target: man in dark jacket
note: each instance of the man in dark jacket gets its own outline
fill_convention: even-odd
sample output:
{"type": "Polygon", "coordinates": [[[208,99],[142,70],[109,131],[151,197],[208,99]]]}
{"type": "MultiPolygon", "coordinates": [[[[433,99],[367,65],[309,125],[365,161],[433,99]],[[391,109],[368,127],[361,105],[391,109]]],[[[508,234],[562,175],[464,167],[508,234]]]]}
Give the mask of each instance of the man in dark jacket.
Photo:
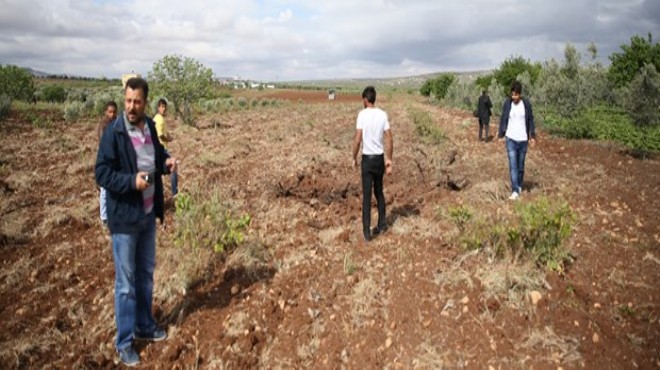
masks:
{"type": "Polygon", "coordinates": [[[107,190],[108,226],[111,233],[115,272],[115,310],[117,330],[116,347],[120,359],[125,365],[134,366],[140,362],[139,356],[133,347],[133,339],[156,341],[167,339],[167,332],[156,325],[152,312],[153,273],[155,268],[156,218],[163,220],[164,214],[163,186],[161,175],[176,170],[176,160],[168,157],[158,138],[153,121],[145,116],[148,93],[148,83],[140,78],[132,78],[127,81],[125,91],[125,111],[105,129],[100,143],[95,170],[97,184],[107,190]]]}
{"type": "Polygon", "coordinates": [[[487,90],[483,90],[481,95],[478,100],[477,112],[477,116],[479,121],[479,140],[486,142],[489,140],[489,124],[490,122],[492,103],[488,95],[487,90]],[[482,132],[485,127],[485,138],[482,138],[482,132]]]}
{"type": "Polygon", "coordinates": [[[521,95],[522,87],[521,82],[513,81],[511,88],[511,98],[507,99],[503,106],[498,135],[499,140],[502,141],[506,136],[506,147],[509,161],[511,188],[512,192],[509,199],[514,200],[518,199],[522,191],[524,173],[525,159],[528,147],[528,141],[534,147],[536,138],[535,131],[534,120],[531,103],[521,95]]]}

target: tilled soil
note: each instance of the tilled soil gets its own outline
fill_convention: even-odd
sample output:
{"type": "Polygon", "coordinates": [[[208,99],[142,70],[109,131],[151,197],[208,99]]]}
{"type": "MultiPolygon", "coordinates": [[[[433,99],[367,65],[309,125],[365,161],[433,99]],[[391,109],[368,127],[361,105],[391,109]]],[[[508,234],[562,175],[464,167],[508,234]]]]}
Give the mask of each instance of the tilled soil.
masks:
{"type": "MultiPolygon", "coordinates": [[[[218,195],[239,214],[248,213],[252,219],[245,245],[222,255],[175,245],[176,219],[170,193],[165,225],[159,227],[154,307],[157,319],[168,328],[170,338],[163,343],[138,344],[144,368],[565,368],[656,368],[660,366],[659,288],[660,265],[660,161],[629,158],[617,145],[559,139],[543,135],[528,155],[525,187],[520,202],[566,202],[576,215],[572,234],[565,243],[575,260],[561,274],[521,261],[493,260],[487,251],[467,251],[460,244],[459,229],[447,210],[463,205],[485,220],[484,229],[513,214],[514,204],[508,200],[508,164],[502,143],[476,141],[478,126],[467,113],[429,105],[419,98],[402,94],[383,97],[376,103],[389,113],[395,141],[394,174],[385,178],[389,230],[366,245],[361,239],[361,190],[359,169],[351,166],[350,147],[361,102],[358,96],[327,102],[327,96],[289,91],[268,93],[291,103],[278,107],[263,107],[202,118],[195,130],[170,120],[175,140],[169,149],[180,161],[181,193],[218,195]],[[428,112],[447,139],[434,145],[416,135],[411,110],[428,112]],[[532,292],[539,293],[540,301],[532,303],[532,292]]],[[[98,193],[92,176],[97,146],[93,121],[67,124],[51,111],[52,127],[35,127],[18,112],[0,125],[0,241],[2,268],[0,275],[0,363],[3,368],[112,368],[118,366],[114,352],[113,266],[108,235],[98,221],[98,193]]]]}

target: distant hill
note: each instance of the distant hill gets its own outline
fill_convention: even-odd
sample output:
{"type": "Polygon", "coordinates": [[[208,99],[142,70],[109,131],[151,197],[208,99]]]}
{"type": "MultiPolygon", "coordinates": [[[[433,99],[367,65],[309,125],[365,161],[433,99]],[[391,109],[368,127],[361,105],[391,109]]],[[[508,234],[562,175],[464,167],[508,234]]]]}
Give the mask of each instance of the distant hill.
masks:
{"type": "Polygon", "coordinates": [[[35,70],[31,68],[27,67],[24,68],[33,75],[33,76],[41,78],[44,78],[52,76],[52,74],[46,72],[35,70]]]}

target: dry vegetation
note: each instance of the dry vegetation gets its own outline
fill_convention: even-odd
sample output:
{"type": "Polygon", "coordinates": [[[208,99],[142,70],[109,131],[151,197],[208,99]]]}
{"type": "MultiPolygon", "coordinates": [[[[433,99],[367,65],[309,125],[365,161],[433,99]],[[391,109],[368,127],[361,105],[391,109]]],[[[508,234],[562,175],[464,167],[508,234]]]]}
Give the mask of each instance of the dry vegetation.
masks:
{"type": "MultiPolygon", "coordinates": [[[[306,103],[296,99],[280,106],[256,107],[202,117],[197,129],[175,123],[171,150],[180,160],[180,187],[183,194],[215,194],[225,208],[252,217],[246,241],[217,255],[207,246],[175,245],[177,223],[174,204],[170,201],[166,224],[159,228],[155,300],[156,317],[169,327],[169,341],[140,347],[144,363],[165,368],[396,368],[649,368],[660,365],[659,343],[660,211],[660,162],[628,158],[609,146],[542,137],[538,146],[529,152],[523,204],[566,202],[575,215],[570,236],[561,243],[574,257],[561,274],[547,269],[522,253],[500,257],[489,244],[468,251],[462,243],[468,230],[490,232],[502,224],[516,225],[517,210],[508,198],[507,164],[502,144],[476,142],[477,127],[467,113],[430,106],[410,94],[384,94],[377,103],[389,113],[395,137],[394,174],[385,181],[389,231],[365,246],[361,241],[359,170],[350,166],[350,143],[361,101],[306,103]],[[420,137],[419,121],[426,132],[431,138],[420,137]]],[[[97,198],[92,171],[96,153],[93,122],[65,123],[56,119],[52,128],[35,128],[16,114],[0,127],[0,247],[3,251],[0,290],[2,322],[0,360],[3,368],[114,366],[113,270],[109,242],[97,219],[97,198]]]]}

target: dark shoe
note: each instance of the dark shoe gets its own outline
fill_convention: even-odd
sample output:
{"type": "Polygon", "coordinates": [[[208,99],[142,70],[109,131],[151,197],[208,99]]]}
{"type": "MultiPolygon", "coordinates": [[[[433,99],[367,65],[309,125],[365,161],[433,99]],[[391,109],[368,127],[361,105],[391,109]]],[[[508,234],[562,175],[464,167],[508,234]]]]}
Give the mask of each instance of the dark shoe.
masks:
{"type": "Polygon", "coordinates": [[[383,234],[387,231],[387,227],[377,227],[372,230],[372,235],[374,235],[374,236],[383,234]]]}
{"type": "Polygon", "coordinates": [[[160,328],[156,328],[152,333],[148,334],[136,332],[133,337],[137,340],[150,341],[155,342],[162,341],[166,339],[167,339],[167,333],[164,329],[160,328]]]}
{"type": "Polygon", "coordinates": [[[137,366],[140,362],[140,358],[138,353],[134,350],[132,346],[117,351],[119,356],[120,361],[126,366],[131,367],[137,366]]]}

